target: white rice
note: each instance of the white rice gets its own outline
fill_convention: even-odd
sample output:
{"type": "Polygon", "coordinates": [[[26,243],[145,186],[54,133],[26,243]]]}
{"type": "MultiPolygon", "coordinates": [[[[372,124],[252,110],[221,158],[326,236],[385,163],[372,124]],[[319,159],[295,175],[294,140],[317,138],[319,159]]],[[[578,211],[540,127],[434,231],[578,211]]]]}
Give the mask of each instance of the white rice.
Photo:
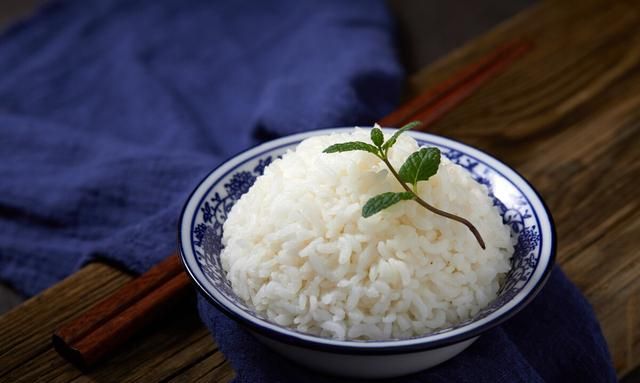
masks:
{"type": "MultiPolygon", "coordinates": [[[[427,181],[419,183],[419,194],[424,200],[441,209],[467,218],[478,228],[488,247],[483,251],[472,234],[464,225],[431,213],[412,201],[403,201],[369,218],[361,217],[361,208],[369,198],[382,192],[403,190],[398,182],[375,155],[364,152],[325,154],[321,151],[333,143],[357,140],[369,142],[369,129],[356,129],[352,132],[309,138],[268,166],[252,187],[233,207],[224,225],[222,263],[235,293],[266,318],[280,325],[315,335],[340,339],[401,339],[429,333],[472,317],[496,297],[500,282],[510,267],[509,259],[513,251],[513,239],[487,194],[486,188],[474,181],[466,170],[452,163],[443,156],[437,174],[427,181]]],[[[408,155],[419,149],[416,141],[404,134],[390,151],[390,161],[398,170],[408,155]]]]}

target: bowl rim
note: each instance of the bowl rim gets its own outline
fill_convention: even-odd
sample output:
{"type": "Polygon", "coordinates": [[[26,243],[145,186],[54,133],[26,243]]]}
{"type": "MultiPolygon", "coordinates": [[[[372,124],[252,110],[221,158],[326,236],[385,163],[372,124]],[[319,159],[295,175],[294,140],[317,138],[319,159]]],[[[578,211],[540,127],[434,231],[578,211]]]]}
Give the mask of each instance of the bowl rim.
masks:
{"type": "MultiPolygon", "coordinates": [[[[557,245],[557,233],[551,212],[538,191],[516,170],[484,151],[451,138],[418,131],[406,132],[414,138],[426,140],[439,144],[454,143],[456,150],[463,149],[461,152],[484,162],[503,177],[515,184],[513,177],[527,187],[543,209],[532,209],[537,213],[544,212],[547,219],[550,240],[546,250],[543,254],[544,241],[540,249],[540,259],[548,261],[541,272],[539,262],[530,279],[538,272],[538,279],[534,281],[529,280],[522,290],[511,299],[512,301],[531,285],[521,298],[511,307],[491,318],[480,325],[471,326],[494,314],[450,331],[404,339],[366,341],[340,340],[320,337],[295,331],[260,318],[239,313],[228,307],[206,288],[189,264],[189,256],[185,250],[185,242],[190,242],[191,235],[184,239],[185,218],[196,193],[200,191],[216,172],[225,166],[232,167],[251,158],[250,154],[279,148],[284,144],[294,142],[317,135],[350,131],[357,127],[337,127],[312,130],[285,136],[260,144],[239,152],[223,161],[215,167],[197,183],[184,204],[178,222],[178,245],[181,261],[192,282],[203,297],[220,311],[246,328],[278,341],[310,349],[335,353],[359,355],[382,355],[420,352],[443,347],[476,337],[506,321],[520,311],[533,300],[545,285],[555,264],[557,245]],[[512,173],[508,176],[494,165],[512,173]]],[[[542,220],[536,218],[541,232],[543,228],[542,220]]],[[[384,128],[385,133],[392,133],[396,129],[384,128]]],[[[534,208],[533,203],[527,198],[528,204],[534,208]]],[[[370,129],[369,125],[356,128],[370,129]]],[[[509,302],[494,312],[502,310],[509,302]]],[[[188,217],[196,215],[197,210],[188,217]]]]}

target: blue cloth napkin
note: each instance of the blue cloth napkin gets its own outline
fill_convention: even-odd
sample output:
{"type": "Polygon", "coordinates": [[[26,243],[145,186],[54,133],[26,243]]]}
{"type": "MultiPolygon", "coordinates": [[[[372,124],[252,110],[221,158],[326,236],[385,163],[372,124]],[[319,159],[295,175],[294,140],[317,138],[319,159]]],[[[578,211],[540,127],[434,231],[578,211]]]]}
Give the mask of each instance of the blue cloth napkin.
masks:
{"type": "Polygon", "coordinates": [[[170,254],[176,246],[176,222],[182,205],[199,180],[223,160],[261,141],[307,129],[371,123],[393,109],[399,97],[403,71],[396,59],[391,20],[382,1],[252,1],[116,0],[86,1],[57,1],[32,19],[9,30],[0,40],[0,276],[25,294],[34,294],[68,275],[88,260],[102,257],[140,273],[170,254]]]}
{"type": "MultiPolygon", "coordinates": [[[[175,227],[181,205],[201,177],[222,160],[251,145],[286,134],[315,128],[370,123],[396,106],[403,74],[395,54],[391,21],[383,1],[248,1],[116,0],[89,2],[69,0],[54,2],[31,19],[10,29],[0,37],[0,242],[0,278],[27,295],[35,294],[92,260],[103,259],[139,273],[145,271],[175,249],[175,227]]],[[[481,338],[467,352],[435,369],[398,381],[615,381],[607,349],[588,303],[557,269],[545,290],[525,312],[481,338]]],[[[238,373],[238,382],[310,381],[314,374],[273,354],[201,299],[199,305],[202,317],[238,373]]],[[[321,376],[314,381],[336,381],[321,376]]]]}
{"type": "MultiPolygon", "coordinates": [[[[555,267],[544,289],[526,308],[502,325],[484,334],[459,356],[426,371],[394,379],[378,380],[378,382],[437,383],[466,382],[470,383],[559,382],[613,382],[617,381],[606,344],[602,336],[599,325],[589,304],[559,268],[555,267]]],[[[316,383],[345,382],[359,382],[363,380],[351,380],[321,375],[287,360],[263,346],[240,326],[209,306],[205,299],[200,296],[199,307],[202,319],[213,332],[220,348],[237,371],[238,382],[311,382],[316,383]]]]}

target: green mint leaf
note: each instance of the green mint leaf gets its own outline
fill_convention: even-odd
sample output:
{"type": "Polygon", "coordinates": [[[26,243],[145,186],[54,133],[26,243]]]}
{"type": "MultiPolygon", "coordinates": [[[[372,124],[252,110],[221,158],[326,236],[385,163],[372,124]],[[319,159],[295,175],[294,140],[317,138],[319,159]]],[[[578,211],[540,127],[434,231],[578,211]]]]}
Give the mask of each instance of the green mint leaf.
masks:
{"type": "Polygon", "coordinates": [[[375,127],[371,130],[371,139],[374,144],[378,147],[381,147],[384,141],[384,137],[382,132],[379,128],[375,127]]]}
{"type": "Polygon", "coordinates": [[[389,140],[382,145],[382,149],[386,151],[387,150],[393,146],[396,142],[399,136],[406,131],[411,129],[421,124],[423,122],[418,121],[414,121],[409,123],[397,130],[389,140]]]}
{"type": "Polygon", "coordinates": [[[410,200],[414,198],[413,194],[409,192],[402,192],[398,193],[394,192],[386,192],[373,197],[368,200],[365,204],[362,209],[362,217],[367,218],[399,202],[403,200],[410,200]]]}
{"type": "Polygon", "coordinates": [[[352,151],[357,151],[357,150],[370,152],[378,155],[378,148],[370,144],[364,142],[358,141],[353,142],[347,142],[335,144],[328,147],[322,152],[327,153],[334,153],[352,151]]]}
{"type": "Polygon", "coordinates": [[[406,183],[414,185],[419,181],[427,180],[437,172],[440,161],[440,150],[434,147],[430,147],[428,148],[423,148],[409,156],[398,172],[401,180],[406,183]]]}

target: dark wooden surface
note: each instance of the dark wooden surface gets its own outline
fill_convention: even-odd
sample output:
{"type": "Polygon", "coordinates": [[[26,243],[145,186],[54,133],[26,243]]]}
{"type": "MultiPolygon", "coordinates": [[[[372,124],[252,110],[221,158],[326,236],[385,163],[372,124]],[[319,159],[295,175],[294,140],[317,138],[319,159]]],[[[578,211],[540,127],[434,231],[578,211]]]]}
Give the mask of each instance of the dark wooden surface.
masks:
{"type": "Polygon", "coordinates": [[[81,313],[132,279],[132,277],[104,264],[95,263],[89,265],[65,280],[19,306],[0,318],[0,382],[128,382],[141,381],[145,382],[166,381],[198,382],[229,381],[234,376],[231,368],[217,348],[210,335],[199,320],[194,305],[178,306],[174,312],[167,315],[166,320],[156,324],[132,341],[117,354],[84,373],[61,357],[52,347],[51,336],[56,327],[81,313]]]}
{"type": "Polygon", "coordinates": [[[558,262],[591,302],[600,321],[620,377],[640,365],[640,155],[640,2],[636,0],[620,1],[581,0],[542,3],[529,9],[430,66],[412,79],[408,95],[415,94],[424,87],[436,83],[500,41],[517,36],[531,36],[537,48],[514,65],[510,71],[485,86],[454,111],[432,126],[431,132],[455,138],[488,151],[515,168],[535,185],[549,206],[556,222],[559,237],[558,262]]]}
{"type": "Polygon", "coordinates": [[[3,0],[0,4],[0,32],[4,30],[5,27],[19,21],[29,17],[34,11],[38,7],[50,0],[3,0]]]}
{"type": "Polygon", "coordinates": [[[496,25],[537,2],[537,0],[386,0],[397,22],[397,42],[402,62],[407,69],[408,73],[415,73],[453,49],[460,46],[470,39],[483,33],[496,25]]]}
{"type": "MultiPolygon", "coordinates": [[[[592,303],[610,347],[619,376],[623,376],[640,364],[640,202],[638,190],[640,181],[640,1],[581,0],[541,3],[458,49],[411,78],[407,90],[408,97],[436,84],[501,44],[517,37],[529,37],[535,45],[534,50],[434,124],[429,131],[458,139],[486,150],[517,169],[537,187],[550,207],[556,221],[559,236],[558,262],[592,303]]],[[[130,279],[126,274],[102,264],[93,264],[0,318],[0,381],[132,381],[137,380],[228,381],[234,374],[193,311],[175,313],[130,344],[126,350],[85,374],[61,359],[51,346],[50,336],[57,325],[77,315],[130,279]]]]}
{"type": "Polygon", "coordinates": [[[185,304],[194,305],[195,292],[176,252],[143,274],[130,281],[98,303],[82,313],[82,315],[58,326],[53,335],[53,347],[67,359],[77,365],[87,368],[120,351],[124,344],[144,330],[151,324],[161,321],[172,311],[185,304]]]}

